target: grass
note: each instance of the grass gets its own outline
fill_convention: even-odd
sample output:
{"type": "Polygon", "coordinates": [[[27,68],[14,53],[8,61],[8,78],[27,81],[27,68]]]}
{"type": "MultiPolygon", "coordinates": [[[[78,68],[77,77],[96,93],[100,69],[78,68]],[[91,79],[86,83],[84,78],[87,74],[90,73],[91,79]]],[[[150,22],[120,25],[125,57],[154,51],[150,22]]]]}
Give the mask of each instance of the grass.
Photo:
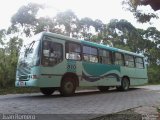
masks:
{"type": "Polygon", "coordinates": [[[146,85],[160,85],[160,83],[149,83],[146,85]]]}
{"type": "Polygon", "coordinates": [[[12,87],[9,87],[5,88],[1,88],[0,91],[0,95],[13,94],[27,93],[32,93],[39,92],[39,89],[37,88],[22,88],[12,87]]]}

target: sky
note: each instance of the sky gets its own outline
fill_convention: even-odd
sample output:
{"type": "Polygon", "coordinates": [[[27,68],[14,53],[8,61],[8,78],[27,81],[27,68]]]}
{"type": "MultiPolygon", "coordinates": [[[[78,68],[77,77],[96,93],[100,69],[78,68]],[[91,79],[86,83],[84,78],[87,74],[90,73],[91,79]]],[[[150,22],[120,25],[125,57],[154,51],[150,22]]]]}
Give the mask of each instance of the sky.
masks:
{"type": "MultiPolygon", "coordinates": [[[[1,0],[0,9],[0,29],[5,28],[6,28],[11,24],[10,21],[11,17],[15,14],[22,5],[25,5],[31,2],[38,3],[45,5],[48,8],[44,10],[39,12],[39,16],[47,16],[51,17],[55,16],[57,12],[62,12],[69,9],[73,11],[78,17],[79,18],[88,17],[94,19],[92,20],[98,19],[102,20],[105,23],[110,23],[108,22],[112,19],[116,19],[120,20],[121,19],[125,19],[131,23],[133,25],[138,28],[146,29],[149,27],[155,27],[159,30],[160,30],[159,19],[154,19],[149,23],[141,24],[143,23],[138,23],[134,17],[131,12],[124,10],[122,4],[122,0],[2,0],[4,1],[1,0]]],[[[150,6],[145,6],[147,7],[140,7],[139,9],[145,11],[143,12],[148,12],[153,11],[150,6]]],[[[155,12],[160,16],[160,12],[159,11],[155,12]]]]}

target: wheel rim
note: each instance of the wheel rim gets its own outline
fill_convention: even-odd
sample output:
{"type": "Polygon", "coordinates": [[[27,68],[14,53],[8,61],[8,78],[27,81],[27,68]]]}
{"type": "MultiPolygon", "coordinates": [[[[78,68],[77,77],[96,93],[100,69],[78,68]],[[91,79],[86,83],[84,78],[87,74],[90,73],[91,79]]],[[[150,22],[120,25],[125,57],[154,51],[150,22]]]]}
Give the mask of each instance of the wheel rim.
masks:
{"type": "Polygon", "coordinates": [[[72,82],[70,81],[66,82],[66,84],[64,86],[64,88],[67,93],[72,93],[74,88],[74,86],[72,82]]]}
{"type": "Polygon", "coordinates": [[[123,87],[126,91],[129,87],[129,83],[127,79],[124,79],[123,82],[123,87]]]}

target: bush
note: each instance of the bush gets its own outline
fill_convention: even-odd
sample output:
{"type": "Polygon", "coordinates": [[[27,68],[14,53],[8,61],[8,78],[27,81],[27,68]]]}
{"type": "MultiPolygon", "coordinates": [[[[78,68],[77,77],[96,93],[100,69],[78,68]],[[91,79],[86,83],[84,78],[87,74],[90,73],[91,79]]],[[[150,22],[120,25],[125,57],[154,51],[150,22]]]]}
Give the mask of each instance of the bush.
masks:
{"type": "Polygon", "coordinates": [[[156,65],[154,66],[152,66],[148,67],[148,75],[149,83],[153,84],[157,83],[156,84],[160,83],[160,73],[159,75],[160,71],[160,66],[156,65]]]}

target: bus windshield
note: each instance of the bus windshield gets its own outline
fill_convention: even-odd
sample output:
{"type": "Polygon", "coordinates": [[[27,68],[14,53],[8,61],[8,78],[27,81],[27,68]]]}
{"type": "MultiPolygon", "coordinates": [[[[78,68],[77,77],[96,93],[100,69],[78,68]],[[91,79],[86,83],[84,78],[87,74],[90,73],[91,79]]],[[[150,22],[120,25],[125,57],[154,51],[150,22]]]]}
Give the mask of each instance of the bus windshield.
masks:
{"type": "Polygon", "coordinates": [[[39,58],[40,60],[39,56],[39,52],[40,42],[41,34],[37,34],[39,35],[36,35],[31,38],[30,39],[30,43],[26,45],[24,45],[21,49],[21,50],[18,63],[18,67],[22,66],[25,67],[29,67],[34,66],[39,64],[39,58]]]}

